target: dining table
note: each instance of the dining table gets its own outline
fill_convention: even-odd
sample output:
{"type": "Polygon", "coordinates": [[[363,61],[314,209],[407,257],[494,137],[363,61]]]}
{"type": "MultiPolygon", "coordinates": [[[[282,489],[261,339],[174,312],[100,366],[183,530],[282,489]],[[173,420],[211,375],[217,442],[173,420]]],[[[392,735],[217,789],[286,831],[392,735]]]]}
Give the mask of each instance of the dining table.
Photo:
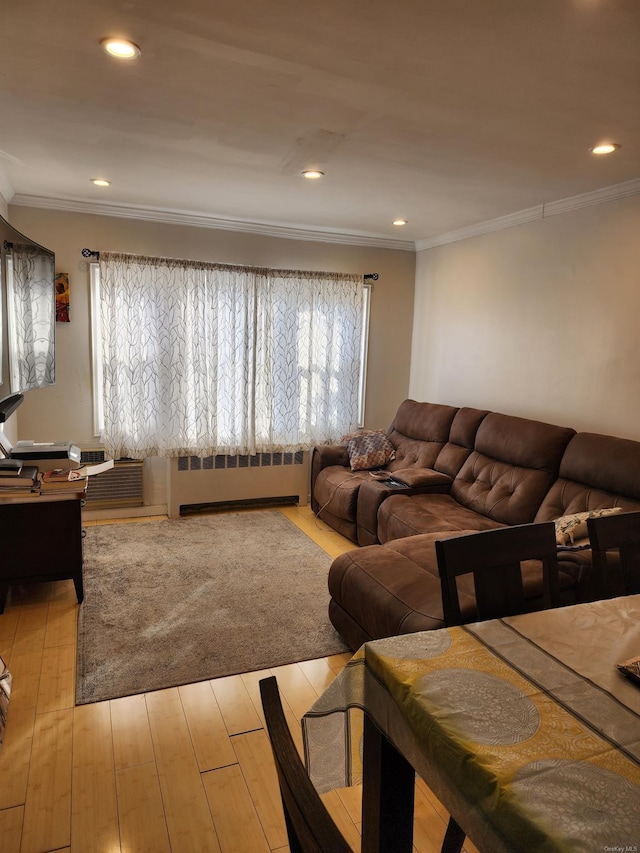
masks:
{"type": "Polygon", "coordinates": [[[633,595],[371,641],[363,644],[302,719],[305,764],[319,793],[362,783],[362,853],[408,853],[412,850],[413,806],[416,773],[423,779],[462,830],[482,853],[602,853],[637,853],[640,849],[640,683],[620,670],[619,665],[640,656],[640,595],[633,595]]]}

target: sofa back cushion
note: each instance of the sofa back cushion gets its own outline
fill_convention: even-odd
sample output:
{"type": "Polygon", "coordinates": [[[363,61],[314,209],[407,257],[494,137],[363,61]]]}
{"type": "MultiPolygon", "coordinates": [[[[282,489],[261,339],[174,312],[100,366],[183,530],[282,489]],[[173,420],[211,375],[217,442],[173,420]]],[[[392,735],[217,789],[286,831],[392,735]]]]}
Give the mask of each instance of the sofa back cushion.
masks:
{"type": "Polygon", "coordinates": [[[621,507],[623,511],[640,510],[640,442],[611,436],[589,433],[578,433],[570,441],[561,460],[558,478],[552,485],[544,499],[536,516],[536,521],[551,520],[568,514],[609,507],[621,507]]]}
{"type": "Polygon", "coordinates": [[[473,450],[477,431],[482,421],[489,411],[466,407],[462,407],[457,411],[451,426],[449,439],[439,453],[434,465],[435,470],[454,478],[459,472],[464,463],[473,450]]]}
{"type": "Polygon", "coordinates": [[[452,424],[458,408],[442,404],[423,403],[412,400],[405,400],[398,409],[393,422],[388,431],[388,436],[396,451],[396,459],[388,465],[390,471],[408,468],[433,468],[436,459],[444,444],[448,441],[452,424]]]}
{"type": "Polygon", "coordinates": [[[451,495],[461,504],[479,513],[504,524],[519,524],[532,522],[552,483],[556,480],[563,453],[575,430],[527,419],[489,412],[477,429],[474,449],[462,466],[451,487],[451,495]]]}

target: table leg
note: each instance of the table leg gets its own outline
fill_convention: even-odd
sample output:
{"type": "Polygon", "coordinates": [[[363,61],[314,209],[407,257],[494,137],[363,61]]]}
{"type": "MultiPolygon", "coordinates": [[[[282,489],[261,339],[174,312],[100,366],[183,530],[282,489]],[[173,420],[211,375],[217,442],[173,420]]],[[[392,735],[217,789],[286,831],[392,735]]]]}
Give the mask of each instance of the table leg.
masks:
{"type": "Polygon", "coordinates": [[[388,741],[365,713],[364,724],[362,827],[362,853],[411,853],[412,849],[415,782],[415,771],[409,763],[388,741]]]}
{"type": "Polygon", "coordinates": [[[78,604],[82,603],[84,596],[82,570],[79,574],[73,576],[73,580],[78,604]]]}

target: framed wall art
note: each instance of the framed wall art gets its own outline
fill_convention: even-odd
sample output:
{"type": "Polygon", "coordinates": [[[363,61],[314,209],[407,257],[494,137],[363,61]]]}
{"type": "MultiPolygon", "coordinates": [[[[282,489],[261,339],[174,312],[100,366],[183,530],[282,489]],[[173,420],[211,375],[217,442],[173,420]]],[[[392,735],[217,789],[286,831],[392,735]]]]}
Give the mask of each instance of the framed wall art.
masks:
{"type": "Polygon", "coordinates": [[[70,322],[69,305],[69,277],[67,273],[58,273],[55,277],[56,318],[56,322],[70,322]]]}

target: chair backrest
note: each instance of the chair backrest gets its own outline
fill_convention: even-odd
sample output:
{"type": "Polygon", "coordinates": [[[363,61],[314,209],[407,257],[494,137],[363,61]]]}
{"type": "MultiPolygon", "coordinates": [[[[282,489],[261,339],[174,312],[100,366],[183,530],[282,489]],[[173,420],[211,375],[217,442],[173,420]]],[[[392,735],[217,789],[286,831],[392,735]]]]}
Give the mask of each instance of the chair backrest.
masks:
{"type": "Polygon", "coordinates": [[[597,581],[601,584],[605,596],[626,595],[640,593],[640,512],[628,512],[588,519],[587,526],[592,552],[592,563],[597,581]]]}
{"type": "Polygon", "coordinates": [[[444,618],[446,626],[459,625],[462,621],[456,578],[462,575],[473,573],[478,620],[514,615],[528,611],[531,607],[523,579],[522,563],[529,560],[539,560],[542,564],[543,607],[547,608],[559,606],[559,580],[555,526],[552,522],[511,526],[435,541],[441,585],[444,618]]]}
{"type": "Polygon", "coordinates": [[[284,714],[276,678],[272,676],[259,681],[262,705],[277,771],[291,853],[352,853],[351,848],[332,819],[309,777],[295,745],[284,714]]]}

